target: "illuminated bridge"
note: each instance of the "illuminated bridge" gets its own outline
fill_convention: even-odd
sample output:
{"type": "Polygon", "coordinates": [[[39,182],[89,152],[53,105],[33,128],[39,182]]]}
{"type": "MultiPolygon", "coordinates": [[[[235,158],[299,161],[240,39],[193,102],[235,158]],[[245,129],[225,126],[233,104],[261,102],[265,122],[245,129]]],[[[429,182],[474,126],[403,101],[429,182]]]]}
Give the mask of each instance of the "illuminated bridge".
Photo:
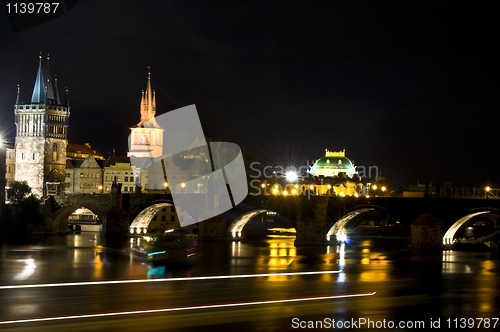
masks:
{"type": "MultiPolygon", "coordinates": [[[[288,196],[256,196],[248,195],[242,203],[221,215],[199,223],[199,238],[208,241],[213,241],[243,238],[249,221],[266,213],[273,213],[289,223],[296,230],[297,244],[323,244],[329,241],[336,241],[341,234],[354,226],[359,218],[365,214],[377,211],[390,217],[408,230],[412,221],[425,213],[430,213],[443,224],[444,244],[452,243],[457,231],[473,217],[484,216],[496,223],[500,212],[500,200],[494,199],[413,198],[370,197],[288,196]]],[[[96,214],[103,224],[103,232],[107,229],[107,214],[114,201],[111,193],[101,195],[77,195],[70,197],[56,197],[57,204],[52,209],[52,215],[48,219],[52,229],[61,231],[67,229],[67,219],[76,209],[83,206],[96,214]]],[[[164,194],[134,194],[123,194],[122,206],[129,214],[129,230],[135,233],[144,233],[155,214],[162,209],[173,204],[171,196],[164,194]]]]}

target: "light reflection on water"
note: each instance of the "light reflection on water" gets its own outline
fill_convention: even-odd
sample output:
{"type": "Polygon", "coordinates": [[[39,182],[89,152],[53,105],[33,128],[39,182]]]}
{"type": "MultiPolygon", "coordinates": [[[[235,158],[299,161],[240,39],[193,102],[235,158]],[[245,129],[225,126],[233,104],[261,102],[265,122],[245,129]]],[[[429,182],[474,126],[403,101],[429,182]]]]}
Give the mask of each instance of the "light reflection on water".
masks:
{"type": "MultiPolygon", "coordinates": [[[[356,280],[363,282],[380,282],[389,281],[394,268],[391,264],[394,259],[390,257],[390,252],[405,249],[405,245],[394,246],[392,242],[372,240],[363,240],[351,245],[342,244],[304,249],[295,247],[293,237],[283,238],[275,238],[271,237],[252,242],[236,241],[225,243],[204,243],[200,249],[203,259],[197,264],[190,266],[151,266],[146,262],[139,260],[131,254],[130,248],[141,246],[142,238],[132,238],[124,240],[120,246],[111,246],[97,233],[83,232],[53,238],[37,239],[37,244],[13,248],[9,251],[2,250],[2,260],[13,261],[10,269],[0,275],[3,284],[8,284],[14,281],[33,282],[37,281],[50,282],[125,279],[160,278],[193,275],[217,275],[320,270],[342,270],[340,274],[323,276],[342,283],[354,280],[349,274],[349,266],[365,267],[357,273],[356,280]],[[31,259],[32,264],[28,266],[25,259],[31,259]]],[[[493,274],[498,272],[498,262],[489,260],[490,253],[471,253],[451,251],[443,251],[441,261],[441,274],[493,274]]]]}

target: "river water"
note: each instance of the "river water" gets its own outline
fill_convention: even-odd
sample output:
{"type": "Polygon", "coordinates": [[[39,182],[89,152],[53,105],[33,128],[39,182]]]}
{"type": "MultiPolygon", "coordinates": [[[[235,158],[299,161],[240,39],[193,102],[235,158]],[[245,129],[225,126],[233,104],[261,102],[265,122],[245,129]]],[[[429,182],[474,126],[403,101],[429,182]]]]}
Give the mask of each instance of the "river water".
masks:
{"type": "MultiPolygon", "coordinates": [[[[325,274],[311,280],[306,278],[276,279],[281,288],[273,288],[266,284],[239,284],[233,287],[241,291],[241,298],[265,296],[267,292],[271,298],[289,297],[296,290],[301,296],[329,294],[348,294],[364,292],[377,292],[368,306],[348,306],[322,307],[314,311],[298,311],[294,313],[308,319],[321,319],[327,313],[346,320],[356,317],[370,317],[381,319],[413,319],[425,317],[426,321],[441,318],[450,320],[464,318],[494,318],[500,316],[500,261],[497,254],[489,252],[445,251],[433,254],[409,252],[407,239],[354,238],[350,244],[296,248],[292,237],[270,237],[258,240],[211,243],[198,243],[198,249],[203,258],[196,264],[189,266],[154,266],[137,258],[131,249],[143,247],[147,241],[142,238],[131,238],[118,243],[109,243],[97,233],[86,232],[78,234],[38,237],[23,245],[2,245],[0,252],[0,285],[18,285],[73,282],[207,276],[342,270],[336,274],[325,274]]],[[[281,311],[275,319],[265,318],[272,322],[270,329],[284,330],[293,329],[290,318],[281,311]]],[[[193,290],[194,294],[204,294],[217,285],[206,283],[193,290]]],[[[14,305],[19,301],[19,307],[23,309],[22,297],[12,293],[13,303],[3,303],[4,307],[14,305]]],[[[31,316],[48,315],[39,307],[31,316]]],[[[218,302],[216,293],[213,299],[202,299],[203,304],[208,301],[218,302]]],[[[263,318],[244,318],[256,322],[262,322],[263,318]]],[[[217,326],[225,324],[223,320],[212,323],[217,326]]],[[[232,300],[237,299],[238,295],[232,294],[232,300]]]]}

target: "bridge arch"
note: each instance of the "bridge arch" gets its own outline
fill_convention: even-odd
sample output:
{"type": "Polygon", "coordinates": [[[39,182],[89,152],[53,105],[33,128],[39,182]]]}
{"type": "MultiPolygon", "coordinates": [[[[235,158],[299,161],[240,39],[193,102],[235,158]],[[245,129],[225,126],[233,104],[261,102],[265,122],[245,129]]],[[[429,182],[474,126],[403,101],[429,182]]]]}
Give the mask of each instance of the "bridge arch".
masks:
{"type": "Polygon", "coordinates": [[[327,241],[330,241],[332,236],[336,236],[337,240],[341,238],[343,233],[343,230],[352,219],[366,212],[378,210],[382,210],[386,212],[391,213],[390,211],[385,208],[379,206],[373,205],[362,205],[351,211],[335,222],[333,226],[331,226],[327,233],[326,238],[327,241]]]}
{"type": "MultiPolygon", "coordinates": [[[[163,200],[157,200],[152,202],[147,206],[141,210],[141,211],[134,219],[129,227],[130,233],[135,234],[147,233],[148,228],[154,217],[160,210],[169,206],[176,206],[172,200],[165,199],[163,200]]],[[[180,208],[186,211],[182,206],[180,208]]]]}
{"type": "Polygon", "coordinates": [[[95,206],[91,204],[80,204],[70,203],[60,207],[58,210],[53,213],[52,220],[52,228],[57,231],[67,231],[67,222],[70,215],[80,208],[85,208],[89,210],[96,215],[100,222],[104,224],[106,217],[106,212],[102,210],[99,206],[95,206]]]}
{"type": "Polygon", "coordinates": [[[260,207],[255,210],[247,211],[242,214],[233,221],[228,227],[228,232],[234,240],[235,239],[242,238],[242,233],[243,229],[248,223],[251,219],[263,213],[277,213],[269,208],[264,207],[260,207]]]}
{"type": "Polygon", "coordinates": [[[489,214],[493,212],[500,212],[500,210],[495,208],[482,207],[467,211],[467,215],[461,218],[452,225],[447,231],[443,237],[443,245],[449,245],[453,244],[454,238],[455,235],[462,226],[468,221],[474,217],[485,214],[489,214]]]}

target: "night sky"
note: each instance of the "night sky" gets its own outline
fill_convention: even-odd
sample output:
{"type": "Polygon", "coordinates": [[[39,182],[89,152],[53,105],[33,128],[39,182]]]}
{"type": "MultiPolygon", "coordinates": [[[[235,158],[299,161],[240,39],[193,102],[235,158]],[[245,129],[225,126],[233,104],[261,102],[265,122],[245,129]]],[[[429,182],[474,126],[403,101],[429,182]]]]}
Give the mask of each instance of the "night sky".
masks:
{"type": "Polygon", "coordinates": [[[345,148],[347,156],[359,166],[379,166],[392,186],[405,186],[418,181],[446,182],[455,181],[465,185],[500,187],[499,122],[499,14],[495,1],[464,4],[457,2],[408,2],[294,1],[233,1],[222,3],[211,1],[109,1],[89,0],[80,2],[65,14],[45,24],[13,33],[4,6],[0,11],[0,124],[9,141],[15,137],[14,111],[18,83],[21,88],[21,103],[30,101],[37,70],[39,52],[50,53],[51,73],[57,75],[60,89],[69,88],[71,109],[69,139],[71,143],[89,143],[107,157],[114,147],[117,155],[126,155],[129,128],[139,122],[141,91],[146,88],[148,65],[157,99],[157,115],[188,105],[196,104],[206,136],[235,143],[252,153],[266,165],[300,166],[324,156],[325,148],[336,151],[345,148]]]}

